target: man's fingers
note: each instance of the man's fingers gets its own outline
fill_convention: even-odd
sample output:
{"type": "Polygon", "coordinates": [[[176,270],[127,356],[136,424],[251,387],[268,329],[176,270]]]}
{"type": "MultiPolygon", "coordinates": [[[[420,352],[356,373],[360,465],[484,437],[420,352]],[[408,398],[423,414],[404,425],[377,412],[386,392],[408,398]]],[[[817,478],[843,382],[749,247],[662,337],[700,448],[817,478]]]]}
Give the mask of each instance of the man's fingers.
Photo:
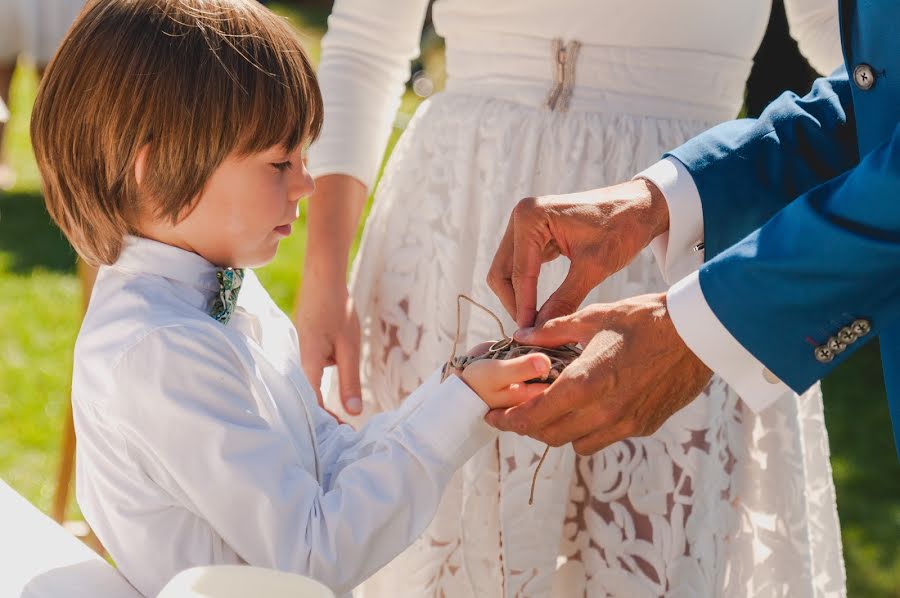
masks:
{"type": "Polygon", "coordinates": [[[359,370],[360,366],[359,351],[359,338],[343,339],[338,340],[335,349],[335,360],[337,365],[341,402],[349,415],[359,415],[362,411],[361,388],[359,370]]]}
{"type": "Polygon", "coordinates": [[[575,453],[584,456],[592,455],[605,448],[619,441],[633,436],[630,425],[623,422],[621,422],[615,426],[608,428],[598,429],[572,442],[575,453]]]}
{"type": "Polygon", "coordinates": [[[487,278],[487,284],[495,294],[511,317],[516,318],[516,301],[515,292],[512,282],[512,276],[514,245],[514,216],[511,215],[504,233],[491,265],[487,278]]]}
{"type": "Polygon", "coordinates": [[[551,319],[571,314],[576,311],[594,286],[586,272],[573,264],[570,268],[564,281],[542,306],[535,319],[535,326],[540,326],[551,319]]]}
{"type": "Polygon", "coordinates": [[[528,198],[519,202],[512,215],[514,219],[512,282],[515,293],[516,307],[516,322],[520,327],[531,325],[537,312],[537,283],[543,260],[543,254],[547,239],[541,239],[546,233],[537,227],[544,226],[535,218],[536,202],[535,198],[528,198]]]}
{"type": "Polygon", "coordinates": [[[518,329],[514,334],[514,338],[518,343],[548,347],[557,347],[569,343],[580,341],[582,330],[578,318],[573,315],[568,315],[545,322],[543,326],[518,329]]]}
{"type": "Polygon", "coordinates": [[[563,382],[561,392],[559,378],[548,389],[532,399],[517,406],[505,410],[499,409],[490,411],[486,417],[486,421],[494,427],[502,431],[510,431],[525,435],[532,435],[558,419],[571,413],[574,395],[577,389],[563,382]]]}
{"type": "Polygon", "coordinates": [[[597,430],[598,422],[603,420],[603,413],[587,413],[583,411],[574,411],[552,422],[534,433],[533,437],[552,446],[557,447],[568,444],[594,432],[597,430]]]}

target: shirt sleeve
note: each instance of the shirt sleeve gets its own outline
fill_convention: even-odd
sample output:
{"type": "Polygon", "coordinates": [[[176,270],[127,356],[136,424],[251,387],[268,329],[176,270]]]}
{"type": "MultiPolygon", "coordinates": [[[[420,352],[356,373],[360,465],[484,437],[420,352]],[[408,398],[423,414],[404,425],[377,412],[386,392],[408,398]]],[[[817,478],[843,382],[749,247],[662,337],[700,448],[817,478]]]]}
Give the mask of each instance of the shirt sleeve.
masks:
{"type": "Polygon", "coordinates": [[[801,52],[813,68],[821,74],[827,74],[832,72],[843,63],[841,47],[839,17],[837,0],[785,0],[785,9],[791,35],[797,42],[801,52]]]}
{"type": "Polygon", "coordinates": [[[671,157],[666,157],[640,173],[633,178],[650,180],[662,193],[667,203],[669,215],[669,230],[655,238],[650,245],[665,280],[670,285],[698,269],[704,261],[703,240],[704,226],[702,204],[699,193],[691,175],[681,162],[671,157]]]}
{"type": "Polygon", "coordinates": [[[324,125],[318,140],[310,147],[307,166],[315,178],[328,174],[345,174],[355,177],[371,189],[375,181],[391,130],[410,72],[410,61],[418,55],[421,32],[428,4],[426,0],[393,0],[374,3],[369,0],[336,0],[328,21],[328,30],[322,41],[322,52],[317,74],[325,106],[324,125]]]}
{"type": "Polygon", "coordinates": [[[783,396],[793,395],[793,391],[771,372],[736,340],[711,309],[700,287],[698,271],[694,271],[672,286],[667,294],[668,311],[676,330],[690,350],[708,367],[728,383],[754,412],[759,412],[783,396]]]}
{"type": "Polygon", "coordinates": [[[248,384],[248,375],[226,340],[203,328],[188,325],[154,331],[128,352],[115,370],[117,384],[131,392],[121,424],[140,451],[162,465],[187,502],[184,506],[209,523],[226,543],[249,564],[298,573],[320,580],[339,594],[346,593],[396,556],[420,535],[431,520],[451,475],[491,436],[482,420],[487,408],[464,383],[454,377],[441,384],[434,380],[418,392],[399,413],[386,414],[359,435],[346,426],[324,425],[324,411],[314,417],[319,434],[320,466],[328,469],[324,486],[302,465],[298,454],[312,447],[295,445],[295,440],[260,416],[248,384]]]}

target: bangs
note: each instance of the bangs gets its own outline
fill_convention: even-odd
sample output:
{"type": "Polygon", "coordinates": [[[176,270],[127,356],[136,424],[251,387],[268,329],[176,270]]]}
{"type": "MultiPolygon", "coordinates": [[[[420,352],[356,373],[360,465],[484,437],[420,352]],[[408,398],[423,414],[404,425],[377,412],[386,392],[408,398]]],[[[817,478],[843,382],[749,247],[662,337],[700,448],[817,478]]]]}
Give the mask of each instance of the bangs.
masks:
{"type": "Polygon", "coordinates": [[[191,84],[195,92],[195,114],[208,128],[210,138],[200,140],[200,146],[218,143],[229,150],[244,155],[277,146],[291,150],[315,140],[321,129],[324,109],[314,70],[295,33],[286,21],[255,2],[220,2],[203,3],[202,9],[181,5],[176,12],[170,12],[162,34],[180,37],[180,44],[190,46],[187,55],[194,57],[198,70],[193,74],[191,84]]]}

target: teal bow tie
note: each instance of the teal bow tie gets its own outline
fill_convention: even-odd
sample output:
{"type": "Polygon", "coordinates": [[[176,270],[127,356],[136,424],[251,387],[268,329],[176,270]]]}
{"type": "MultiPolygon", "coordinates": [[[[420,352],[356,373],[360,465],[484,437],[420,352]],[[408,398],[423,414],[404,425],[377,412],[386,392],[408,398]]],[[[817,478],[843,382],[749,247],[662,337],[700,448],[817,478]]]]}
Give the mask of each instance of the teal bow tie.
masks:
{"type": "Polygon", "coordinates": [[[243,269],[224,268],[216,271],[216,275],[219,285],[219,289],[217,294],[210,303],[209,311],[209,315],[222,324],[227,325],[230,320],[236,306],[240,289],[242,284],[244,273],[243,269]]]}

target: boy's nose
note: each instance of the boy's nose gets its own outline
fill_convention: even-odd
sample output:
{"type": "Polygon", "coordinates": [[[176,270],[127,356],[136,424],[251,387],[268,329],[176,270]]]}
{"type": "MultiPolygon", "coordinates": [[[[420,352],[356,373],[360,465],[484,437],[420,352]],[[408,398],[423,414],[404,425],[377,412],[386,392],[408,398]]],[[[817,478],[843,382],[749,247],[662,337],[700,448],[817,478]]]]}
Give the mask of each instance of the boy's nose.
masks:
{"type": "Polygon", "coordinates": [[[315,189],[315,184],[314,180],[306,167],[305,160],[301,163],[301,167],[296,173],[296,175],[291,182],[290,195],[292,199],[301,199],[307,197],[313,193],[315,189]]]}

